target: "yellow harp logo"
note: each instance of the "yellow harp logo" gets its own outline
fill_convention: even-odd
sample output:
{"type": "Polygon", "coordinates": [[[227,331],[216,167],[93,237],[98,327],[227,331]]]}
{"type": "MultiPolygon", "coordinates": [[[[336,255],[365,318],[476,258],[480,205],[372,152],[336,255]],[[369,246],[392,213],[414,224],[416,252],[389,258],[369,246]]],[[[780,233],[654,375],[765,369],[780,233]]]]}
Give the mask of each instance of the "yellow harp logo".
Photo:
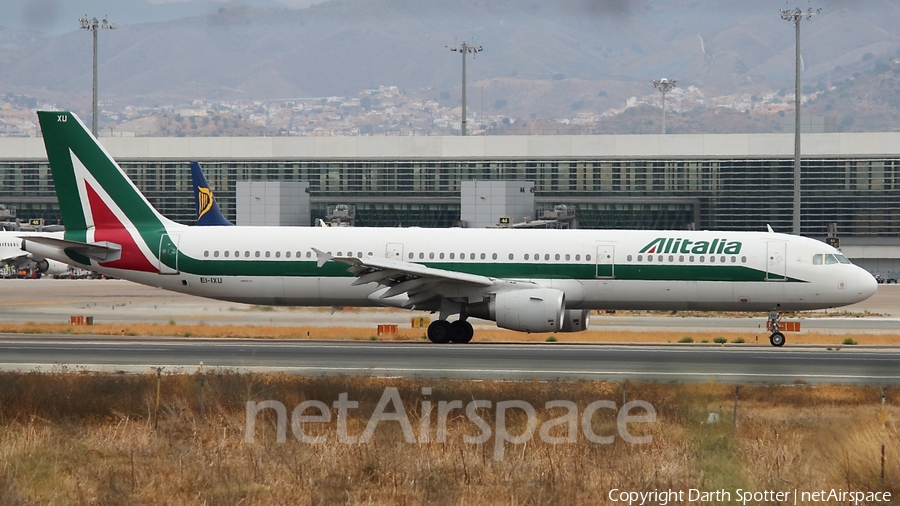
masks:
{"type": "Polygon", "coordinates": [[[214,201],[213,192],[208,188],[202,187],[198,187],[199,211],[198,219],[202,217],[212,208],[214,201]]]}

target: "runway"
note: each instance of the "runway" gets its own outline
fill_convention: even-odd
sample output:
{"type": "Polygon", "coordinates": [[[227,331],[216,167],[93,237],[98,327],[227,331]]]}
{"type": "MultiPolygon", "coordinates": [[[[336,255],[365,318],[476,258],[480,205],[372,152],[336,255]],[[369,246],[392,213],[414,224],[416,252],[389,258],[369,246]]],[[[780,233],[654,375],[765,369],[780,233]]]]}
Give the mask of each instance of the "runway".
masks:
{"type": "Polygon", "coordinates": [[[159,366],[171,373],[189,373],[197,371],[201,361],[207,371],[225,368],[242,371],[445,378],[526,380],[588,379],[593,380],[707,381],[791,383],[797,381],[816,383],[900,384],[900,350],[893,348],[842,348],[829,350],[823,347],[770,348],[747,345],[650,345],[646,346],[543,344],[495,344],[437,345],[414,342],[367,342],[267,341],[240,339],[131,338],[53,336],[25,336],[0,334],[0,369],[25,371],[70,370],[146,373],[159,366]]]}

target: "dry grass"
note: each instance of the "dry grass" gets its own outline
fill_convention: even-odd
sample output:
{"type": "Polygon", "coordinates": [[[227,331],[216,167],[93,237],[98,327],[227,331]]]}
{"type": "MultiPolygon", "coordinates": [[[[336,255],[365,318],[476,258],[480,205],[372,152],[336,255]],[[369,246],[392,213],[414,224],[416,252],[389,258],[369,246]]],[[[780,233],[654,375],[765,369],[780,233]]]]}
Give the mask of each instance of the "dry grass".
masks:
{"type": "MultiPolygon", "coordinates": [[[[633,430],[649,432],[654,440],[646,445],[630,445],[618,438],[610,445],[591,444],[580,434],[574,444],[549,445],[536,437],[524,445],[506,445],[504,460],[493,460],[493,439],[483,444],[464,444],[461,435],[479,432],[464,416],[450,417],[447,443],[407,444],[396,422],[382,423],[367,444],[342,444],[335,442],[335,423],[320,424],[319,433],[330,436],[324,445],[303,444],[289,435],[286,443],[276,443],[272,410],[259,413],[255,443],[244,443],[245,401],[274,399],[291,409],[309,398],[330,404],[344,391],[360,406],[349,413],[348,433],[360,434],[385,387],[397,387],[414,428],[419,429],[423,386],[434,389],[428,400],[524,400],[535,406],[542,421],[562,414],[542,407],[547,400],[571,400],[581,408],[601,398],[622,404],[622,384],[605,382],[495,382],[337,377],[322,378],[225,374],[204,376],[204,418],[199,417],[199,375],[163,376],[159,428],[154,428],[156,376],[60,375],[0,374],[0,504],[122,504],[126,503],[209,504],[575,504],[604,503],[611,488],[635,491],[705,489],[793,490],[845,489],[900,492],[900,445],[898,439],[900,389],[888,389],[887,483],[879,482],[880,392],[874,387],[838,386],[742,386],[740,393],[736,437],[732,437],[733,385],[627,383],[627,399],[648,401],[657,409],[658,421],[633,430]],[[705,424],[710,411],[722,415],[719,424],[705,424]]],[[[613,415],[598,415],[593,422],[596,433],[615,434],[613,415]]],[[[515,417],[509,424],[511,434],[520,433],[524,420],[515,417]]]]}
{"type": "MultiPolygon", "coordinates": [[[[312,339],[383,340],[426,341],[425,329],[413,328],[398,328],[398,334],[378,336],[375,328],[348,327],[278,326],[186,324],[155,324],[151,323],[79,325],[64,324],[0,323],[0,333],[97,335],[197,337],[220,338],[312,339]]],[[[693,343],[712,342],[717,338],[725,338],[730,345],[743,339],[746,344],[758,344],[768,346],[768,333],[761,329],[754,333],[724,332],[701,330],[687,332],[683,331],[642,331],[596,330],[574,333],[537,333],[531,334],[490,327],[478,327],[476,331],[476,342],[545,342],[551,334],[559,342],[602,343],[606,342],[651,343],[676,343],[688,336],[692,337],[693,343]]],[[[841,345],[848,335],[804,332],[787,334],[788,344],[812,344],[841,345]]],[[[900,345],[900,334],[861,334],[853,334],[853,339],[860,345],[900,345]]]]}

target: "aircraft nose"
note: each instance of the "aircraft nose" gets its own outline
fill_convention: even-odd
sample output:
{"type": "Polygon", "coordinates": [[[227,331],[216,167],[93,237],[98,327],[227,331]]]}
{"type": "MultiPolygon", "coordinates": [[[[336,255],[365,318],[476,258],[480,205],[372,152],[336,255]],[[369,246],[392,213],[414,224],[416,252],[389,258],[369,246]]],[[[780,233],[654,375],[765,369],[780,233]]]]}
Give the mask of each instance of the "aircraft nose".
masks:
{"type": "Polygon", "coordinates": [[[872,296],[877,291],[878,287],[877,281],[875,279],[869,272],[861,269],[858,275],[858,294],[859,296],[858,301],[864,300],[872,296]]]}

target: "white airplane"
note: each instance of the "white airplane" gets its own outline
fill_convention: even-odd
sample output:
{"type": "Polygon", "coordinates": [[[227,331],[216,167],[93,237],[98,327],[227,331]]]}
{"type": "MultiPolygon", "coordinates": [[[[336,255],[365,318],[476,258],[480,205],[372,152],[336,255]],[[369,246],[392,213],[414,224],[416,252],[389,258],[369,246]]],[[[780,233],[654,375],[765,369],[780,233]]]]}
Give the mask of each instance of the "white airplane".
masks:
{"type": "Polygon", "coordinates": [[[587,329],[591,309],[770,311],[771,343],[781,347],[785,340],[778,323],[780,312],[838,307],[865,300],[878,289],[874,278],[866,271],[850,263],[839,251],[817,240],[771,232],[463,229],[276,227],[192,227],[174,223],[157,212],[74,114],[66,111],[40,111],[38,115],[66,230],[64,239],[27,238],[22,241],[25,251],[139,283],[208,298],[255,304],[313,306],[385,306],[440,312],[426,333],[432,342],[468,342],[474,334],[468,316],[495,321],[499,327],[526,332],[567,332],[587,329]]]}
{"type": "Polygon", "coordinates": [[[69,265],[58,261],[23,251],[21,247],[23,237],[37,236],[57,238],[62,239],[63,232],[50,232],[46,233],[30,232],[0,231],[0,266],[7,266],[17,269],[29,269],[48,275],[62,274],[68,271],[69,265]]]}

